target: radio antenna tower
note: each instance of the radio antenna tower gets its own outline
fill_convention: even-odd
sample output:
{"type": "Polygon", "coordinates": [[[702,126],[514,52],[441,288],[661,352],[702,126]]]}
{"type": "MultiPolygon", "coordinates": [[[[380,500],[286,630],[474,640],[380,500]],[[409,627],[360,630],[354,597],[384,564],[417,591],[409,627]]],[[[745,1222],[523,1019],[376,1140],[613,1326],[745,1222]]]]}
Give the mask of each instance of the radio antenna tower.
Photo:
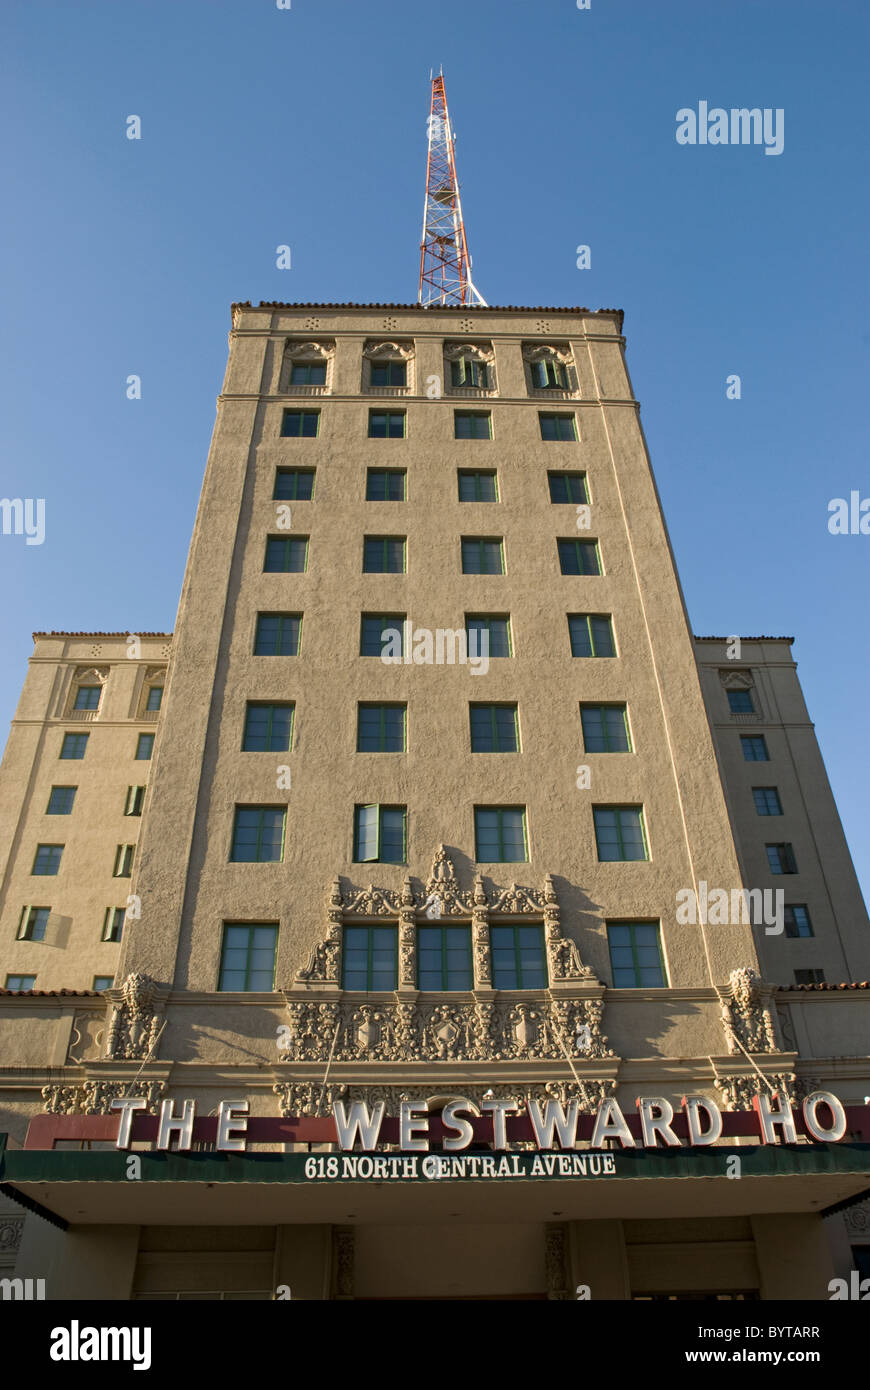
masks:
{"type": "Polygon", "coordinates": [[[422,232],[418,304],[487,305],[471,280],[471,260],[468,250],[455,163],[454,140],[447,107],[443,72],[434,78],[431,73],[431,106],[427,125],[428,131],[427,181],[422,232]]]}

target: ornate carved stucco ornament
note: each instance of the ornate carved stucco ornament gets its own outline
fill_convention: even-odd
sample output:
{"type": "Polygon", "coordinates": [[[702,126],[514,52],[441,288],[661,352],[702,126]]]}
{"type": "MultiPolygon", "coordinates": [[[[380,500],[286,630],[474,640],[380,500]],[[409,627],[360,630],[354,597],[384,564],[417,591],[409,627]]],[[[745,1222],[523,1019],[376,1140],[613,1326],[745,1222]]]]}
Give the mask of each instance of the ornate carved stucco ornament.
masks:
{"type": "Polygon", "coordinates": [[[763,1079],[758,1074],[738,1075],[715,1075],[714,1080],[715,1087],[721,1092],[724,1108],[729,1111],[742,1110],[751,1110],[753,1098],[763,1090],[768,1095],[773,1089],[786,1098],[788,1104],[792,1106],[796,1105],[795,1080],[794,1073],[765,1074],[763,1079]]]}
{"type": "Polygon", "coordinates": [[[127,1060],[144,1060],[154,1052],[161,1025],[167,994],[148,974],[136,972],[128,975],[120,988],[107,991],[113,1007],[106,1042],[106,1057],[127,1060]]]}
{"type": "Polygon", "coordinates": [[[141,1097],[146,1100],[149,1113],[156,1114],[165,1089],[164,1081],[141,1080],[135,1081],[107,1081],[87,1080],[73,1084],[45,1086],[41,1091],[46,1113],[61,1114],[94,1114],[107,1115],[111,1113],[111,1101],[128,1096],[141,1097]]]}
{"type": "Polygon", "coordinates": [[[425,1105],[436,1093],[441,1100],[446,1096],[464,1097],[480,1110],[484,1098],[511,1101],[518,1113],[524,1113],[528,1097],[544,1101],[556,1099],[565,1107],[576,1098],[581,1114],[594,1114],[605,1099],[616,1094],[616,1079],[611,1077],[592,1077],[579,1080],[536,1082],[525,1085],[515,1082],[489,1086],[470,1084],[461,1079],[424,1085],[365,1083],[329,1083],[325,1088],[318,1082],[281,1081],[275,1084],[273,1090],[279,1099],[282,1116],[317,1115],[331,1115],[333,1101],[340,1098],[346,1104],[363,1101],[370,1108],[383,1101],[387,1117],[397,1117],[402,1101],[425,1105]]]}
{"type": "Polygon", "coordinates": [[[564,366],[572,365],[572,356],[570,348],[567,344],[561,343],[559,344],[526,344],[523,348],[523,357],[526,362],[535,362],[546,360],[557,362],[564,366]]]}
{"type": "Polygon", "coordinates": [[[760,979],[755,971],[747,967],[731,970],[727,989],[720,991],[721,1006],[721,1019],[729,1053],[753,1052],[768,1053],[780,1051],[777,1041],[771,1009],[768,1007],[772,990],[764,990],[760,979]]]}

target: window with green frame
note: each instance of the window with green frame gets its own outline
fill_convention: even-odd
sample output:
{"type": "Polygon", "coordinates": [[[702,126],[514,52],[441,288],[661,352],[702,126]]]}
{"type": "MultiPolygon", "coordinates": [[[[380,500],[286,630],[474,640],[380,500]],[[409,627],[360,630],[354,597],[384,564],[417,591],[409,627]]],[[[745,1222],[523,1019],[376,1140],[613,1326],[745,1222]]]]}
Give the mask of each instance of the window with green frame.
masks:
{"type": "Polygon", "coordinates": [[[141,816],[143,807],[146,786],[142,785],[134,785],[128,787],[123,814],[127,816],[141,816]]]}
{"type": "Polygon", "coordinates": [[[320,361],[297,361],[292,363],[290,385],[326,385],[327,363],[320,361]]]}
{"type": "Polygon", "coordinates": [[[825,983],[825,974],[823,969],[819,968],[804,968],[793,971],[796,985],[808,985],[825,983]]]}
{"type": "Polygon", "coordinates": [[[320,411],[285,409],[283,413],[281,432],[281,437],[316,437],[319,432],[320,411]]]}
{"type": "Polygon", "coordinates": [[[286,808],[255,806],[236,806],[230,858],[231,862],[280,862],[283,856],[286,815],[286,808]]]}
{"type": "Polygon", "coordinates": [[[80,760],[84,758],[86,752],[89,734],[85,733],[66,733],[63,737],[61,750],[59,755],[60,759],[69,760],[80,760]]]}
{"type": "Polygon", "coordinates": [[[6,976],[5,987],[7,990],[15,992],[22,992],[35,989],[37,975],[16,975],[10,974],[6,976]]]}
{"type": "Polygon", "coordinates": [[[395,536],[364,536],[363,573],[404,573],[406,569],[406,538],[395,536]]]}
{"type": "Polygon", "coordinates": [[[813,937],[814,933],[808,908],[806,904],[784,904],[784,917],[785,935],[790,938],[813,937]]]}
{"type": "Polygon", "coordinates": [[[754,713],[754,707],[751,690],[731,689],[726,692],[728,700],[729,708],[731,713],[754,713]]]}
{"type": "Polygon", "coordinates": [[[769,761],[769,756],[765,736],[741,736],[740,741],[745,761],[769,761]]]}
{"type": "Polygon", "coordinates": [[[404,361],[392,360],[372,361],[370,365],[370,386],[375,387],[404,387],[407,383],[407,366],[404,361]]]}
{"type": "Polygon", "coordinates": [[[649,859],[643,811],[642,807],[622,806],[598,806],[593,808],[593,812],[598,858],[600,862],[619,862],[649,859]]]}
{"type": "Polygon", "coordinates": [[[53,876],[58,874],[61,863],[64,848],[64,844],[38,844],[31,872],[32,876],[53,876]]]}
{"type": "Polygon", "coordinates": [[[614,988],[667,987],[667,980],[659,924],[644,922],[608,922],[607,934],[614,988]]]}
{"type": "Polygon", "coordinates": [[[122,937],[126,908],[110,907],[105,910],[102,937],[102,941],[119,942],[122,937]]]}
{"type": "Polygon", "coordinates": [[[502,538],[470,537],[461,537],[461,552],[462,572],[466,574],[504,574],[504,554],[502,538]]]}
{"type": "Polygon", "coordinates": [[[406,863],[407,851],[407,809],[403,806],[368,805],[356,805],[354,813],[354,862],[406,863]]]}
{"type": "Polygon", "coordinates": [[[514,753],[519,751],[518,722],[518,708],[516,704],[484,704],[473,703],[469,705],[470,713],[471,751],[486,753],[514,753]]]}
{"type": "Polygon", "coordinates": [[[276,471],[273,495],[273,500],[312,500],[315,476],[315,469],[295,469],[279,467],[276,471]]]}
{"type": "Polygon", "coordinates": [[[526,808],[521,806],[476,806],[474,810],[475,832],[475,858],[477,863],[497,863],[526,862],[528,858],[528,846],[526,824],[526,808]]]}
{"type": "Polygon", "coordinates": [[[357,752],[406,752],[406,730],[407,708],[405,704],[397,703],[389,704],[359,703],[358,711],[357,752]]]}
{"type": "Polygon", "coordinates": [[[585,752],[589,753],[602,752],[633,752],[627,717],[627,707],[623,704],[581,704],[580,708],[585,752]]]}
{"type": "Polygon", "coordinates": [[[137,743],[135,755],[135,760],[150,760],[152,756],[155,737],[153,733],[140,733],[137,739],[137,743]]]}
{"type": "Polygon", "coordinates": [[[772,874],[776,875],[789,874],[794,874],[798,872],[793,846],[789,843],[784,843],[765,844],[769,868],[772,874]]]}
{"type": "Polygon", "coordinates": [[[295,656],[299,654],[302,615],[297,613],[274,613],[260,612],[257,616],[254,650],[255,655],[284,655],[295,656]]]}
{"type": "Polygon", "coordinates": [[[492,420],[490,412],[454,411],[454,437],[457,439],[492,440],[492,420]]]}
{"type": "Polygon", "coordinates": [[[309,537],[305,535],[290,535],[286,536],[268,536],[263,567],[263,572],[271,573],[276,572],[305,572],[307,568],[309,537]]]}
{"type": "Polygon", "coordinates": [[[488,364],[471,357],[462,357],[451,361],[451,385],[456,388],[466,388],[489,389],[490,381],[488,364]]]}
{"type": "Polygon", "coordinates": [[[568,614],[569,637],[572,657],[587,658],[614,657],[616,653],[611,615],[602,614],[568,614]]]}
{"type": "Polygon", "coordinates": [[[549,495],[551,503],[558,504],[565,503],[586,504],[589,500],[585,474],[581,472],[563,472],[549,471],[548,476],[549,495]]]}
{"type": "Polygon", "coordinates": [[[500,990],[543,989],[548,988],[548,982],[543,927],[535,925],[491,925],[490,929],[493,987],[500,990]]]}
{"type": "Polygon", "coordinates": [[[42,943],[45,939],[51,908],[47,906],[25,906],[22,910],[19,921],[18,938],[42,943]]]}
{"type": "Polygon", "coordinates": [[[497,475],[495,470],[488,471],[474,470],[458,470],[459,502],[479,502],[494,503],[498,501],[497,475]]]}
{"type": "Polygon", "coordinates": [[[423,991],[440,992],[472,990],[474,986],[470,927],[466,925],[436,926],[422,925],[417,928],[417,988],[423,991]]]}
{"type": "Polygon", "coordinates": [[[532,384],[537,389],[553,389],[568,390],[568,380],[566,368],[563,363],[550,359],[544,359],[530,364],[532,384]]]}
{"type": "Polygon", "coordinates": [[[512,647],[510,616],[482,615],[466,615],[465,624],[468,653],[477,656],[487,653],[490,658],[512,658],[512,647]]]}
{"type": "Polygon", "coordinates": [[[77,786],[52,786],[48,803],[46,809],[46,815],[67,815],[72,813],[77,790],[77,786]]]}
{"type": "Polygon", "coordinates": [[[368,422],[368,438],[388,438],[393,439],[406,437],[406,411],[392,411],[370,410],[368,422]]]}
{"type": "Polygon", "coordinates": [[[147,711],[159,711],[161,707],[164,689],[163,685],[156,685],[149,687],[146,705],[147,711]]]}
{"type": "Polygon", "coordinates": [[[131,877],[136,845],[128,843],[117,845],[113,868],[113,877],[131,877]]]}
{"type": "Polygon", "coordinates": [[[406,469],[371,469],[367,469],[366,491],[366,500],[383,501],[406,501],[406,469]]]}
{"type": "Polygon", "coordinates": [[[574,414],[561,414],[539,413],[539,420],[541,439],[545,441],[572,442],[577,442],[577,432],[574,414]]]}
{"type": "Polygon", "coordinates": [[[759,815],[770,816],[777,816],[782,815],[782,807],[777,787],[753,787],[752,789],[756,810],[759,815]]]}
{"type": "Polygon", "coordinates": [[[108,975],[96,975],[93,977],[92,990],[95,992],[101,992],[112,988],[114,984],[114,976],[108,975]]]}
{"type": "Polygon", "coordinates": [[[398,934],[396,926],[349,926],[344,926],[342,946],[342,987],[347,990],[364,991],[392,991],[398,987],[398,934]]]}
{"type": "Polygon", "coordinates": [[[295,706],[293,702],[281,703],[253,702],[247,702],[242,747],[242,751],[290,751],[292,740],[295,706]]]}
{"type": "Polygon", "coordinates": [[[597,539],[582,540],[572,539],[558,539],[557,544],[561,574],[566,575],[594,576],[602,573],[597,539]]]}
{"type": "Polygon", "coordinates": [[[102,686],[82,686],[78,687],[75,698],[74,707],[77,710],[95,711],[99,708],[102,686]]]}
{"type": "Polygon", "coordinates": [[[385,649],[392,655],[404,656],[405,630],[406,614],[376,614],[363,613],[361,617],[360,644],[360,656],[368,656],[381,657],[385,649]]]}
{"type": "Polygon", "coordinates": [[[224,923],[218,986],[218,991],[249,992],[273,992],[274,982],[278,926],[274,924],[262,924],[224,923]]]}

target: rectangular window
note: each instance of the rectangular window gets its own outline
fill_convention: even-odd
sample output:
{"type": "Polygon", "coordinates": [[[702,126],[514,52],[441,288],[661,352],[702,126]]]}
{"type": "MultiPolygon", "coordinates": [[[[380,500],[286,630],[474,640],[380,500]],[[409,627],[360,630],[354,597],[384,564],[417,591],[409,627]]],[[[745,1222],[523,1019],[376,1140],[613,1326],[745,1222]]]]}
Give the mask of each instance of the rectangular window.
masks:
{"type": "Polygon", "coordinates": [[[756,810],[759,815],[774,816],[783,814],[777,787],[752,787],[756,810]]]}
{"type": "Polygon", "coordinates": [[[367,469],[366,500],[385,501],[406,501],[406,471],[398,469],[367,469]]]}
{"type": "Polygon", "coordinates": [[[386,704],[362,703],[358,706],[358,719],[357,752],[406,752],[406,706],[402,704],[386,704]]]}
{"type": "Polygon", "coordinates": [[[794,874],[798,872],[792,845],[788,843],[777,843],[765,845],[768,862],[771,873],[776,875],[787,874],[794,874]]]}
{"type": "Polygon", "coordinates": [[[267,538],[263,572],[271,573],[278,572],[287,572],[301,573],[307,570],[309,536],[295,535],[285,537],[271,536],[267,538]]]}
{"type": "Polygon", "coordinates": [[[295,707],[294,703],[273,703],[247,702],[242,751],[272,751],[287,752],[291,749],[295,707]]]}
{"type": "Polygon", "coordinates": [[[405,614],[387,614],[381,615],[363,614],[361,620],[360,655],[381,657],[383,652],[391,656],[404,656],[405,614]]]}
{"type": "Polygon", "coordinates": [[[54,876],[59,872],[64,846],[56,844],[40,844],[37,848],[31,873],[35,876],[54,876]]]}
{"type": "Polygon", "coordinates": [[[461,550],[462,572],[468,574],[504,574],[504,563],[503,542],[501,538],[461,537],[461,550]]]}
{"type": "Polygon", "coordinates": [[[497,475],[495,471],[484,471],[458,470],[459,502],[498,502],[497,481],[497,475]]]}
{"type": "Polygon", "coordinates": [[[567,374],[564,364],[551,360],[541,360],[530,364],[532,384],[537,389],[552,389],[567,390],[567,374]]]}
{"type": "Polygon", "coordinates": [[[569,633],[572,657],[614,657],[616,653],[611,617],[603,614],[568,614],[569,633]]]}
{"type": "Polygon", "coordinates": [[[92,991],[97,992],[101,992],[112,988],[114,984],[114,977],[107,975],[98,975],[93,977],[92,991]]]}
{"type": "Polygon", "coordinates": [[[392,360],[394,361],[370,362],[370,383],[372,387],[404,387],[407,383],[407,367],[405,362],[392,360]]]}
{"type": "Polygon", "coordinates": [[[548,475],[549,493],[551,503],[565,503],[584,504],[589,502],[585,473],[577,472],[556,472],[550,471],[548,475]]]}
{"type": "Polygon", "coordinates": [[[135,756],[135,760],[150,760],[152,756],[154,743],[155,735],[151,733],[139,733],[138,738],[135,756]]]}
{"type": "Polygon", "coordinates": [[[272,992],[274,988],[275,967],[278,927],[273,924],[249,924],[225,923],[221,954],[218,990],[224,992],[272,992]]]}
{"type": "Polygon", "coordinates": [[[22,909],[18,932],[18,939],[42,942],[45,938],[51,908],[43,906],[27,906],[22,909]]]}
{"type": "Polygon", "coordinates": [[[562,575],[578,575],[585,576],[602,574],[597,540],[588,540],[584,541],[573,539],[561,539],[557,540],[560,568],[562,575]]]}
{"type": "Polygon", "coordinates": [[[518,726],[518,709],[516,704],[470,704],[471,752],[498,753],[514,753],[519,751],[518,726]]]}
{"type": "Polygon", "coordinates": [[[255,655],[279,655],[296,656],[299,654],[302,614],[284,613],[258,613],[257,618],[254,651],[255,655]]]}
{"type": "Polygon", "coordinates": [[[469,991],[473,989],[473,976],[470,927],[466,926],[420,926],[417,930],[417,947],[418,989],[425,991],[469,991]]]}
{"type": "Polygon", "coordinates": [[[72,813],[77,786],[52,786],[50,795],[45,814],[54,815],[67,815],[72,813]]]}
{"type": "Polygon", "coordinates": [[[136,848],[134,844],[122,844],[117,846],[113,870],[113,877],[131,877],[133,861],[136,848]]]}
{"type": "Polygon", "coordinates": [[[406,411],[389,411],[369,410],[368,437],[373,438],[404,438],[406,434],[406,411]]]}
{"type": "Polygon", "coordinates": [[[60,758],[70,760],[79,760],[84,758],[89,737],[88,733],[65,733],[63,739],[60,758]]]}
{"type": "Polygon", "coordinates": [[[320,411],[284,409],[281,430],[281,437],[317,437],[319,430],[320,411]]]}
{"type": "Polygon", "coordinates": [[[614,988],[666,987],[667,981],[658,923],[607,923],[607,934],[614,988]]]}
{"type": "Polygon", "coordinates": [[[23,992],[35,989],[36,975],[10,975],[6,976],[5,988],[10,991],[19,992],[23,992]]]}
{"type": "Polygon", "coordinates": [[[814,933],[807,904],[785,904],[784,909],[784,916],[785,936],[791,938],[812,937],[814,933]]]}
{"type": "Polygon", "coordinates": [[[406,537],[366,536],[364,540],[363,573],[404,573],[406,568],[406,537]]]}
{"type": "Polygon", "coordinates": [[[490,927],[490,937],[493,975],[493,987],[500,990],[545,989],[548,983],[543,931],[542,926],[499,925],[490,927]]]}
{"type": "Polygon", "coordinates": [[[526,822],[526,809],[521,806],[490,807],[479,806],[474,808],[475,828],[475,858],[478,863],[493,863],[526,862],[528,858],[526,822]]]}
{"type": "Polygon", "coordinates": [[[403,806],[383,806],[372,804],[356,806],[354,814],[354,862],[406,863],[407,847],[407,809],[403,806]]]}
{"type": "Polygon", "coordinates": [[[273,500],[312,500],[315,475],[315,469],[293,469],[280,467],[276,471],[273,500]]]}
{"type": "Polygon", "coordinates": [[[454,411],[454,438],[459,439],[492,439],[492,433],[491,416],[490,412],[474,412],[454,411]]]}
{"type": "Polygon", "coordinates": [[[617,806],[613,807],[594,807],[593,811],[598,857],[600,862],[645,860],[649,859],[642,807],[617,806]]]}
{"type": "Polygon", "coordinates": [[[633,752],[627,718],[627,710],[625,705],[580,705],[585,752],[633,752]]]}
{"type": "Polygon", "coordinates": [[[539,413],[540,432],[542,440],[547,441],[576,442],[577,438],[575,419],[574,414],[561,414],[539,413]]]}
{"type": "Polygon", "coordinates": [[[473,358],[463,357],[451,362],[451,383],[453,387],[465,388],[489,389],[490,382],[488,364],[480,362],[473,358]]]}
{"type": "Polygon", "coordinates": [[[741,736],[743,755],[745,761],[769,761],[769,756],[764,736],[741,736]]]}
{"type": "Polygon", "coordinates": [[[164,687],[162,686],[151,686],[149,688],[146,706],[147,711],[159,711],[161,707],[164,687]]]}
{"type": "Polygon", "coordinates": [[[754,706],[750,690],[731,689],[726,692],[731,713],[750,713],[754,712],[754,706]]]}
{"type": "Polygon", "coordinates": [[[819,968],[807,968],[795,970],[794,975],[796,984],[801,985],[821,984],[825,982],[825,975],[823,970],[819,968]]]}
{"type": "Polygon", "coordinates": [[[345,926],[343,933],[342,966],[342,987],[347,990],[364,991],[391,991],[396,989],[398,984],[398,948],[397,929],[393,926],[345,926]]]}
{"type": "Polygon", "coordinates": [[[323,362],[293,362],[291,369],[290,385],[309,385],[316,386],[325,385],[326,381],[327,364],[323,362]]]}
{"type": "Polygon", "coordinates": [[[230,862],[280,862],[283,858],[286,812],[285,808],[249,806],[236,806],[230,862]]]}
{"type": "Polygon", "coordinates": [[[99,708],[102,686],[80,686],[77,691],[74,704],[74,708],[78,710],[95,710],[99,708]]]}
{"type": "Polygon", "coordinates": [[[490,658],[512,658],[512,647],[510,621],[508,617],[477,615],[467,615],[465,622],[467,647],[470,654],[481,655],[485,652],[488,638],[488,654],[490,658]]]}
{"type": "Polygon", "coordinates": [[[145,786],[138,785],[128,787],[124,812],[125,816],[141,816],[146,788],[145,786]]]}
{"type": "Polygon", "coordinates": [[[125,908],[109,907],[105,911],[102,935],[102,940],[109,942],[121,942],[125,918],[125,908]]]}

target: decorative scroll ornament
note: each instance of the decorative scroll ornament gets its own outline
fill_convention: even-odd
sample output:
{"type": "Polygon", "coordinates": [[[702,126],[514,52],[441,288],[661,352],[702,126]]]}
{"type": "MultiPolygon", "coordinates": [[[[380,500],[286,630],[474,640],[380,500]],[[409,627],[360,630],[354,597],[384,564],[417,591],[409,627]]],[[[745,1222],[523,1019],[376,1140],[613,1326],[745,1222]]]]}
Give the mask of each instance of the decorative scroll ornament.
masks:
{"type": "Polygon", "coordinates": [[[398,360],[409,361],[414,355],[413,345],[398,343],[394,341],[367,343],[363,355],[370,360],[398,360]]]}
{"type": "Polygon", "coordinates": [[[159,989],[155,981],[147,974],[136,972],[128,975],[119,990],[106,991],[113,1002],[113,1010],[106,1041],[106,1056],[126,1060],[142,1060],[152,1055],[157,1041],[166,999],[166,991],[159,989]]]}
{"type": "Polygon", "coordinates": [[[552,344],[526,344],[523,348],[523,359],[528,362],[537,362],[547,360],[559,363],[564,366],[569,366],[572,361],[572,355],[569,347],[565,344],[556,345],[552,344]]]}
{"type": "Polygon", "coordinates": [[[402,1101],[425,1105],[437,1094],[440,1102],[446,1096],[463,1097],[480,1110],[484,1098],[510,1101],[518,1113],[525,1112],[527,1099],[533,1098],[543,1102],[556,1099],[565,1107],[573,1100],[577,1100],[579,1113],[594,1114],[606,1099],[616,1094],[616,1079],[609,1076],[567,1081],[534,1082],[526,1086],[516,1082],[492,1086],[469,1085],[463,1080],[447,1083],[441,1081],[427,1085],[329,1084],[324,1090],[320,1083],[278,1082],[272,1088],[279,1097],[282,1116],[316,1115],[319,1101],[321,1115],[331,1115],[333,1100],[342,1099],[346,1105],[362,1101],[371,1108],[384,1101],[386,1116],[398,1117],[402,1101]]]}
{"type": "Polygon", "coordinates": [[[76,1114],[111,1114],[111,1100],[127,1097],[140,1097],[146,1100],[148,1113],[156,1114],[166,1086],[163,1081],[103,1081],[87,1080],[78,1084],[46,1086],[41,1091],[47,1113],[67,1115],[76,1114]]]}
{"type": "Polygon", "coordinates": [[[343,1084],[329,1084],[325,1086],[319,1082],[278,1082],[273,1085],[273,1092],[279,1097],[281,1114],[286,1117],[331,1115],[334,1102],[345,1098],[348,1087],[343,1084]]]}
{"type": "Polygon", "coordinates": [[[721,1019],[729,1053],[736,1054],[742,1051],[766,1053],[779,1051],[771,1012],[765,1005],[759,977],[751,968],[745,967],[732,970],[729,976],[729,989],[720,996],[722,1000],[721,1019]]]}
{"type": "Polygon", "coordinates": [[[494,353],[491,344],[485,345],[467,342],[463,343],[457,342],[444,344],[444,356],[449,362],[464,359],[469,359],[488,364],[494,362],[494,353]]]}
{"type": "Polygon", "coordinates": [[[789,1105],[793,1106],[797,1103],[794,1086],[795,1078],[794,1073],[784,1073],[770,1074],[765,1073],[763,1081],[757,1074],[739,1076],[733,1075],[714,1076],[714,1084],[722,1095],[724,1108],[728,1111],[743,1110],[751,1110],[753,1098],[763,1091],[769,1095],[773,1089],[784,1097],[789,1105]]]}
{"type": "Polygon", "coordinates": [[[563,1301],[571,1298],[568,1288],[567,1227],[565,1223],[547,1223],[545,1227],[545,1265],[548,1291],[547,1296],[548,1300],[563,1301]]]}

